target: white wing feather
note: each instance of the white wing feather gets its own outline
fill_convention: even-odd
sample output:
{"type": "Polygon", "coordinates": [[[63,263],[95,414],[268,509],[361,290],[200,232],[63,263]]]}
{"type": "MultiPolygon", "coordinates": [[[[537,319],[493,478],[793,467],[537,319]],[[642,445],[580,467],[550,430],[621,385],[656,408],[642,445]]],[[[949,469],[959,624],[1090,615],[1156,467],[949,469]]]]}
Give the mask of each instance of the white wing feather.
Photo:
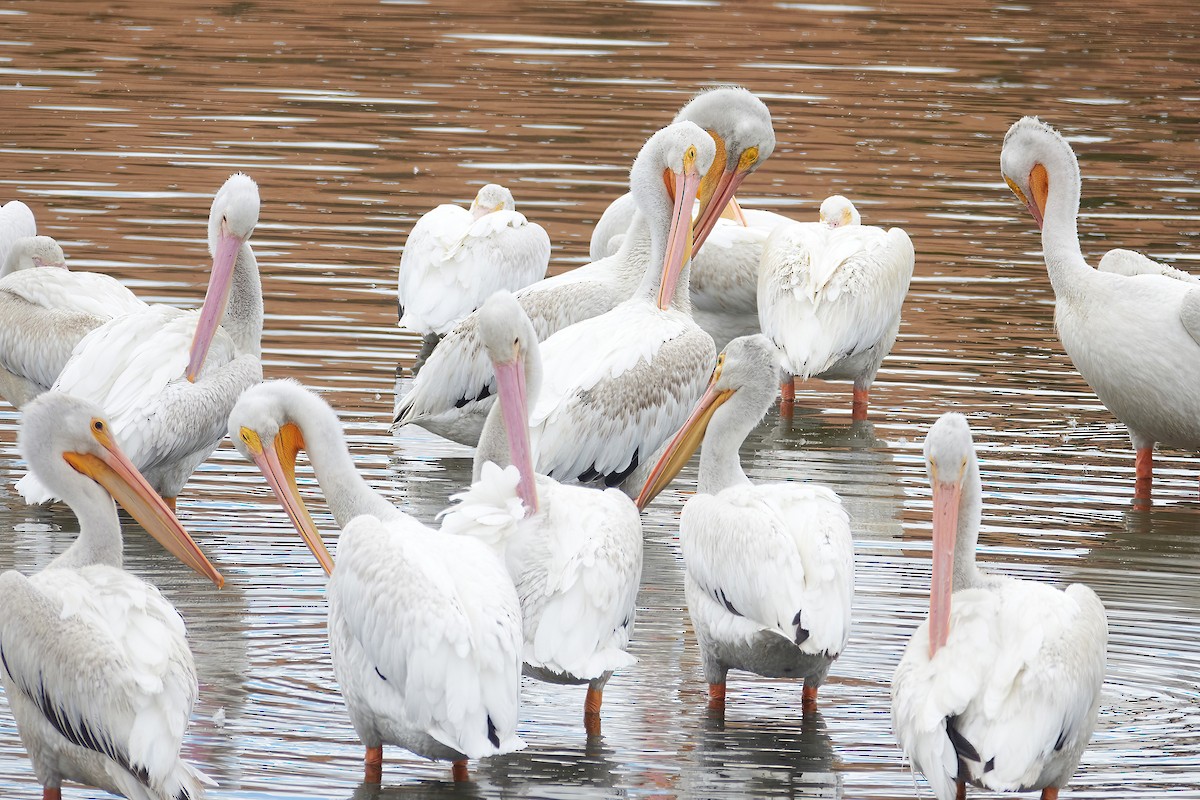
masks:
{"type": "Polygon", "coordinates": [[[4,266],[13,243],[18,239],[36,235],[36,221],[34,215],[27,205],[20,201],[12,200],[0,206],[0,269],[4,266]]]}
{"type": "Polygon", "coordinates": [[[1200,277],[1194,276],[1184,271],[1153,260],[1138,252],[1124,249],[1114,249],[1105,253],[1097,266],[1100,271],[1128,276],[1145,275],[1161,275],[1185,282],[1200,284],[1200,277]]]}

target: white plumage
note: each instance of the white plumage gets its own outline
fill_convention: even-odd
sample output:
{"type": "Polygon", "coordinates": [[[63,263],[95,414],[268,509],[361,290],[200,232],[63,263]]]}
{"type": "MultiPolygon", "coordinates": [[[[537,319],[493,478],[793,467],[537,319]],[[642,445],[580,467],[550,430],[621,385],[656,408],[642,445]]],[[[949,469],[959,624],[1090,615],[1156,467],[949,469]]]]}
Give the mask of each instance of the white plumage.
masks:
{"type": "MultiPolygon", "coordinates": [[[[869,389],[882,361],[895,342],[900,324],[900,314],[914,268],[914,251],[908,235],[900,228],[883,229],[854,223],[844,224],[840,215],[832,223],[792,223],[776,228],[765,245],[758,281],[758,308],[762,331],[781,349],[784,372],[784,402],[791,397],[792,378],[852,379],[854,383],[853,419],[865,419],[869,389]]],[[[822,218],[828,216],[823,203],[822,218]]]]}
{"type": "MultiPolygon", "coordinates": [[[[7,263],[9,251],[14,242],[21,238],[32,237],[37,234],[35,217],[27,205],[20,201],[15,200],[4,203],[0,208],[0,269],[7,263]]],[[[0,272],[0,278],[5,273],[0,272]]]]}
{"type": "Polygon", "coordinates": [[[490,183],[480,189],[469,210],[450,204],[440,205],[423,215],[414,226],[405,244],[399,271],[398,296],[401,313],[400,325],[421,334],[444,335],[495,291],[503,289],[514,291],[544,278],[551,250],[549,237],[542,226],[530,222],[516,210],[511,192],[502,186],[490,183]]]}
{"type": "Polygon", "coordinates": [[[961,414],[946,414],[933,426],[926,440],[925,454],[934,488],[933,574],[930,618],[915,631],[892,681],[892,722],[899,744],[929,781],[938,800],[963,797],[960,776],[974,785],[1000,791],[1042,790],[1044,800],[1052,800],[1072,776],[1095,727],[1105,664],[1107,624],[1103,605],[1090,589],[1077,583],[1062,591],[1041,584],[982,573],[974,565],[980,515],[981,484],[968,426],[961,414]]]}

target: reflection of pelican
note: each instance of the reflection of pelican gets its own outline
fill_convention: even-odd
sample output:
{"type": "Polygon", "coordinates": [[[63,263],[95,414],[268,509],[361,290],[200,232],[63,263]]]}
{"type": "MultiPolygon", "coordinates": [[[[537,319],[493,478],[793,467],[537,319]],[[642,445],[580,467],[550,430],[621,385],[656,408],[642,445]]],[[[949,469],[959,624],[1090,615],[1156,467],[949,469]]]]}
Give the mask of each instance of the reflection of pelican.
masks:
{"type": "Polygon", "coordinates": [[[59,798],[63,780],[84,783],[132,798],[200,798],[211,781],[179,758],[182,737],[198,691],[194,665],[179,614],[153,587],[121,569],[122,542],[114,497],[175,556],[220,586],[224,580],[115,443],[101,411],[87,402],[55,393],[30,403],[21,425],[20,450],[32,469],[65,500],[79,519],[80,535],[66,551],[30,579],[13,570],[0,575],[0,664],[6,695],[46,798],[59,798]]]}
{"type": "Polygon", "coordinates": [[[450,204],[442,204],[422,216],[414,226],[405,244],[399,270],[398,295],[401,317],[399,325],[428,337],[442,336],[493,293],[503,289],[514,291],[543,278],[549,262],[550,240],[544,229],[516,211],[512,193],[503,186],[488,184],[480,189],[469,210],[450,204]]]}
{"type": "Polygon", "coordinates": [[[1200,449],[1200,290],[1191,282],[1157,274],[1126,275],[1092,269],[1082,256],[1076,227],[1081,188],[1079,166],[1070,145],[1050,126],[1028,116],[1013,124],[1005,136],[1001,157],[1001,171],[1013,192],[1026,204],[1041,230],[1044,258],[1056,299],[1055,326],[1067,355],[1104,405],[1128,428],[1136,454],[1135,499],[1150,499],[1155,443],[1192,450],[1200,449]]]}
{"type": "Polygon", "coordinates": [[[968,424],[962,414],[944,414],[926,436],[924,453],[933,489],[933,566],[929,619],[914,632],[892,682],[892,722],[899,744],[929,781],[939,800],[965,797],[965,782],[999,791],[1042,790],[1042,800],[1052,800],[1072,776],[1095,726],[1105,666],[1107,627],[1104,608],[1091,589],[1076,583],[1061,591],[1039,583],[979,572],[974,561],[981,509],[981,482],[968,424]]]}
{"type": "MultiPolygon", "coordinates": [[[[672,222],[670,192],[675,190],[675,178],[663,172],[668,168],[666,149],[676,142],[661,130],[646,141],[630,173],[630,190],[639,211],[620,250],[612,256],[531,285],[515,293],[519,302],[532,322],[540,340],[575,323],[609,312],[630,297],[644,280],[648,265],[662,265],[672,222]]],[[[415,377],[409,393],[396,403],[394,425],[415,424],[429,431],[467,445],[476,444],[484,420],[494,401],[495,378],[479,336],[477,314],[470,314],[439,343],[415,377]]]]}
{"type": "Polygon", "coordinates": [[[334,668],[353,726],[366,749],[367,780],[380,781],[383,743],[398,745],[426,758],[452,761],[455,780],[467,778],[467,760],[509,752],[525,746],[516,734],[520,680],[521,617],[519,601],[503,565],[481,541],[428,528],[397,509],[370,488],[354,468],[335,412],[320,398],[291,381],[271,381],[246,390],[229,416],[229,431],[239,450],[260,468],[297,529],[332,576],[328,585],[330,643],[334,668]],[[305,448],[341,532],[336,571],[294,482],[295,458],[305,448]]]}
{"type": "Polygon", "coordinates": [[[69,271],[61,248],[52,237],[33,236],[16,239],[9,248],[7,261],[0,261],[0,321],[0,394],[18,408],[50,387],[71,357],[74,347],[92,330],[116,316],[145,309],[146,305],[115,279],[103,274],[69,271]]]}
{"type": "Polygon", "coordinates": [[[777,372],[775,348],[762,335],[734,339],[719,358],[706,392],[655,467],[637,501],[643,509],[680,470],[703,439],[697,494],[686,502],[680,524],[688,607],[702,652],[712,707],[724,706],[727,670],[741,669],[769,677],[804,677],[803,706],[815,709],[817,691],[848,638],[853,587],[853,557],[849,521],[837,495],[825,487],[789,482],[752,485],[741,468],[738,447],[773,402],[777,372]]]}
{"type": "Polygon", "coordinates": [[[854,380],[852,420],[866,419],[869,389],[883,360],[895,342],[900,324],[900,313],[914,268],[914,250],[908,235],[900,228],[883,229],[859,224],[858,213],[848,199],[836,194],[822,203],[819,223],[792,223],[776,228],[765,245],[758,281],[758,308],[763,332],[782,350],[785,374],[782,389],[784,411],[794,402],[794,377],[854,380]]]}
{"type": "MultiPolygon", "coordinates": [[[[701,92],[681,109],[673,121],[691,121],[707,131],[715,141],[716,155],[701,184],[690,285],[692,313],[698,325],[713,337],[718,349],[737,336],[756,333],[759,329],[756,292],[759,263],[764,242],[772,229],[788,219],[772,212],[740,209],[733,195],[743,181],[769,158],[776,146],[769,110],[756,96],[742,87],[722,87],[701,92]]],[[[597,223],[590,241],[593,260],[612,253],[630,224],[635,208],[630,194],[613,201],[597,223]]]]}
{"type": "Polygon", "coordinates": [[[32,212],[27,205],[20,201],[12,200],[0,206],[0,267],[6,263],[9,250],[17,239],[36,236],[36,221],[32,212]]]}
{"type": "MultiPolygon", "coordinates": [[[[232,175],[214,197],[209,220],[209,247],[213,257],[212,274],[203,307],[197,312],[158,305],[114,319],[91,332],[78,345],[51,390],[85,397],[106,410],[129,455],[159,493],[171,504],[196,467],[207,458],[224,434],[229,411],[243,389],[261,379],[262,370],[260,358],[263,309],[258,267],[248,239],[258,221],[259,197],[256,184],[245,174],[232,175]]],[[[54,496],[29,476],[17,483],[27,503],[45,502],[54,496]]]]}
{"type": "Polygon", "coordinates": [[[460,496],[443,523],[443,531],[471,533],[492,542],[504,556],[522,604],[525,674],[554,684],[588,684],[584,718],[588,735],[599,735],[602,690],[614,671],[637,661],[626,652],[633,623],[642,564],[642,533],[637,509],[622,492],[562,485],[552,479],[535,475],[530,447],[527,396],[537,396],[541,383],[541,364],[536,333],[511,293],[499,293],[488,299],[480,311],[480,333],[495,367],[499,399],[485,424],[477,451],[475,484],[460,496]]]}

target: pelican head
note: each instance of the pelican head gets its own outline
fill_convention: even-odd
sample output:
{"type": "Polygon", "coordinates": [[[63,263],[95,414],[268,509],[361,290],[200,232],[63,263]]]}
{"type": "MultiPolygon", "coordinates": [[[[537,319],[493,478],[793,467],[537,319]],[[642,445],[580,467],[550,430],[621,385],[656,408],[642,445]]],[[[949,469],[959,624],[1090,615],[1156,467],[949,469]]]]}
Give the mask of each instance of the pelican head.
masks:
{"type": "Polygon", "coordinates": [[[713,88],[700,93],[681,109],[674,121],[692,121],[710,133],[716,146],[716,157],[710,169],[706,170],[699,195],[700,209],[695,228],[695,249],[699,249],[727,206],[736,203],[734,195],[740,184],[772,155],[776,143],[770,113],[765,104],[747,89],[735,86],[713,88]]]}
{"type": "Polygon", "coordinates": [[[692,122],[676,122],[654,133],[643,147],[633,165],[630,180],[635,203],[651,220],[670,219],[658,299],[659,308],[666,309],[671,305],[678,279],[684,265],[690,260],[692,249],[692,232],[691,213],[700,186],[701,176],[707,172],[713,163],[715,148],[712,138],[692,122]],[[666,187],[665,196],[658,187],[666,187]]]}
{"type": "Polygon", "coordinates": [[[775,399],[779,378],[778,349],[762,333],[733,339],[720,354],[706,390],[683,425],[653,468],[636,501],[639,510],[645,508],[674,478],[698,448],[710,429],[744,437],[761,419],[775,399]],[[711,424],[719,409],[736,394],[740,399],[736,409],[711,424]]]}
{"type": "Polygon", "coordinates": [[[305,447],[304,437],[295,419],[297,408],[313,402],[324,403],[297,382],[290,380],[263,381],[242,393],[230,414],[228,425],[229,436],[240,453],[259,468],[294,525],[327,574],[332,574],[334,562],[299,492],[295,476],[297,454],[305,447]]]}
{"type": "Polygon", "coordinates": [[[536,513],[538,506],[536,482],[528,428],[527,374],[535,369],[537,336],[527,314],[510,292],[498,291],[488,298],[479,311],[479,332],[496,375],[499,404],[505,427],[510,459],[520,472],[518,491],[529,513],[536,513]]]}
{"type": "Polygon", "coordinates": [[[933,573],[931,588],[929,628],[930,632],[930,657],[946,642],[949,632],[951,596],[953,589],[954,554],[958,533],[960,501],[964,484],[969,472],[969,465],[974,461],[974,449],[969,424],[962,414],[952,412],[942,415],[930,429],[925,439],[924,456],[933,491],[933,543],[932,547],[933,573]]]}
{"type": "Polygon", "coordinates": [[[42,394],[23,408],[18,446],[32,473],[52,492],[72,505],[87,503],[99,505],[116,500],[152,535],[182,562],[221,587],[224,579],[184,529],[168,505],[154,490],[116,443],[110,423],[102,410],[88,401],[63,393],[50,391],[42,394]]]}
{"type": "Polygon", "coordinates": [[[46,236],[32,236],[16,239],[11,246],[5,264],[0,265],[0,277],[16,271],[38,267],[48,267],[67,268],[65,256],[60,245],[53,238],[46,236]]]}
{"type": "Polygon", "coordinates": [[[260,200],[257,185],[250,177],[242,173],[236,173],[228,179],[214,197],[208,224],[208,246],[213,260],[209,284],[192,343],[186,375],[189,381],[195,381],[201,369],[216,330],[224,316],[230,293],[234,269],[241,249],[247,242],[258,222],[260,200]]]}
{"type": "Polygon", "coordinates": [[[1021,202],[1025,204],[1041,230],[1043,225],[1051,184],[1051,175],[1069,185],[1078,186],[1080,173],[1076,158],[1068,142],[1048,124],[1033,117],[1024,117],[1011,126],[1004,137],[1001,155],[1001,172],[1008,186],[1021,202]]]}
{"type": "Polygon", "coordinates": [[[832,195],[822,202],[819,212],[819,221],[832,229],[849,225],[856,225],[861,223],[861,216],[851,201],[842,195],[832,195]]]}
{"type": "Polygon", "coordinates": [[[515,201],[510,191],[506,188],[497,184],[487,184],[480,189],[472,203],[470,209],[473,218],[477,220],[490,213],[503,210],[515,210],[515,201]]]}

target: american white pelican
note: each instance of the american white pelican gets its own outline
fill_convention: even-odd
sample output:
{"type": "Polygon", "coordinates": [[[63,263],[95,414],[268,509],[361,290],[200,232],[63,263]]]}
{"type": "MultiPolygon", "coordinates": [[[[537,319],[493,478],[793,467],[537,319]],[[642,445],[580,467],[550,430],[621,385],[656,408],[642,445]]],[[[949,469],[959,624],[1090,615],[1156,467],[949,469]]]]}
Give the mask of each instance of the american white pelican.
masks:
{"type": "Polygon", "coordinates": [[[924,455],[933,489],[932,576],[929,619],[913,634],[892,680],[892,722],[897,739],[915,767],[927,777],[938,800],[963,800],[966,783],[998,791],[1042,790],[1042,800],[1053,800],[1073,774],[1095,726],[1105,668],[1107,629],[1105,610],[1096,595],[1087,587],[1076,583],[1061,591],[1043,584],[984,573],[976,568],[975,555],[981,512],[981,481],[968,423],[960,413],[943,414],[926,436],[924,455]]]}
{"type": "Polygon", "coordinates": [[[355,470],[335,413],[323,400],[292,381],[269,381],[246,390],[229,417],[229,433],[241,453],[258,465],[294,524],[329,573],[329,635],[333,665],[351,721],[366,750],[366,779],[377,784],[381,777],[383,744],[398,745],[428,759],[452,760],[454,780],[467,780],[467,760],[508,753],[525,746],[516,733],[521,665],[521,621],[519,601],[503,563],[482,540],[449,534],[424,526],[373,491],[355,470]],[[341,532],[335,569],[297,488],[294,475],[296,455],[304,448],[341,532]]]}
{"type": "Polygon", "coordinates": [[[52,237],[30,236],[13,240],[0,272],[0,389],[0,395],[18,408],[51,386],[69,360],[75,346],[90,332],[115,316],[145,309],[146,305],[115,279],[103,274],[69,271],[61,247],[52,237]]]}
{"type": "MultiPolygon", "coordinates": [[[[241,391],[262,379],[260,358],[263,308],[258,265],[248,240],[259,218],[259,192],[253,180],[241,173],[231,176],[214,197],[208,225],[209,248],[214,262],[205,301],[200,310],[185,311],[164,305],[146,306],[142,311],[117,317],[90,332],[76,347],[51,389],[87,398],[106,410],[131,459],[170,505],[197,466],[206,459],[223,437],[229,412],[241,391]]],[[[54,496],[29,475],[16,484],[27,503],[50,501],[54,496]]]]}
{"type": "MultiPolygon", "coordinates": [[[[515,293],[541,341],[572,324],[604,314],[631,297],[644,280],[648,265],[660,266],[671,223],[670,212],[674,178],[663,171],[667,169],[665,151],[673,142],[672,126],[651,136],[643,147],[630,172],[631,193],[639,210],[617,254],[531,285],[515,293]]],[[[483,422],[494,401],[495,377],[478,333],[478,315],[473,312],[439,342],[417,374],[408,393],[396,403],[394,425],[415,424],[438,435],[472,446],[477,443],[483,422]]]]}
{"type": "Polygon", "coordinates": [[[1128,428],[1136,455],[1135,501],[1149,502],[1152,488],[1152,456],[1155,443],[1191,450],[1200,450],[1200,290],[1193,283],[1160,274],[1124,275],[1092,269],[1082,257],[1076,225],[1081,191],[1080,170],[1070,145],[1046,123],[1027,116],[1012,125],[1004,137],[1000,168],[1008,185],[1030,211],[1042,232],[1043,255],[1055,295],[1055,326],[1064,348],[1079,372],[1104,405],[1128,428]]]}
{"type": "Polygon", "coordinates": [[[529,439],[527,394],[536,397],[541,383],[541,363],[536,332],[513,295],[501,291],[487,300],[480,310],[480,333],[497,375],[498,399],[485,424],[476,454],[473,486],[457,496],[443,523],[443,531],[476,535],[491,543],[504,558],[521,602],[524,634],[523,657],[525,674],[554,684],[588,684],[584,707],[585,729],[590,736],[599,735],[602,692],[613,671],[637,662],[626,650],[636,611],[636,599],[641,576],[643,539],[638,511],[627,496],[618,491],[564,485],[535,473],[529,439]]]}
{"type": "Polygon", "coordinates": [[[711,708],[724,709],[728,670],[740,669],[768,677],[804,678],[802,704],[806,712],[815,710],[818,689],[848,640],[853,589],[853,550],[849,519],[837,495],[824,486],[801,482],[751,483],[741,467],[738,448],[774,401],[777,376],[777,351],[765,337],[758,335],[733,340],[723,351],[703,396],[653,469],[636,502],[643,509],[680,471],[702,441],[697,493],[685,503],[679,528],[685,569],[685,596],[702,655],[711,708]]]}
{"type": "Polygon", "coordinates": [[[436,342],[498,289],[513,291],[545,278],[551,247],[549,237],[542,226],[529,222],[524,215],[516,211],[513,196],[506,187],[488,183],[480,189],[468,210],[452,204],[442,204],[422,216],[415,224],[406,241],[401,259],[398,282],[399,324],[436,342]]]}
{"type": "Polygon", "coordinates": [[[1129,276],[1152,274],[1161,275],[1194,284],[1200,284],[1200,278],[1169,265],[1163,264],[1135,251],[1123,249],[1114,249],[1105,253],[1101,258],[1098,265],[1100,271],[1129,276]]]}
{"type": "Polygon", "coordinates": [[[14,570],[0,574],[0,672],[8,702],[46,799],[60,800],[63,781],[79,782],[127,797],[148,800],[200,799],[212,781],[180,758],[181,743],[199,687],[181,616],[155,587],[122,570],[122,536],[113,497],[179,559],[221,587],[223,579],[118,446],[103,412],[85,401],[62,394],[48,394],[28,404],[21,421],[19,449],[33,471],[66,502],[79,519],[80,531],[74,544],[29,579],[14,570]]]}
{"type": "MultiPolygon", "coordinates": [[[[18,239],[35,236],[37,232],[35,217],[27,205],[20,201],[12,200],[0,206],[0,268],[6,263],[9,250],[14,242],[18,239]]],[[[0,270],[0,278],[5,273],[0,270]]]]}
{"type": "MultiPolygon", "coordinates": [[[[773,212],[741,209],[733,195],[742,182],[771,156],[776,144],[769,109],[753,94],[742,87],[721,87],[699,93],[677,113],[674,122],[691,121],[711,134],[717,151],[714,160],[701,183],[690,284],[693,318],[713,338],[718,349],[735,337],[759,332],[756,290],[761,250],[772,228],[790,220],[773,212]]],[[[591,241],[592,259],[608,255],[629,225],[635,207],[629,194],[615,200],[597,222],[591,241]]]]}
{"type": "Polygon", "coordinates": [[[792,223],[776,228],[765,245],[758,281],[758,308],[762,331],[781,349],[784,374],[781,389],[783,411],[788,413],[794,401],[794,377],[853,380],[852,420],[866,420],[870,387],[882,361],[893,346],[899,330],[901,310],[913,272],[915,258],[912,242],[901,228],[884,229],[859,224],[859,213],[847,199],[837,194],[823,201],[818,223],[792,223]]]}

